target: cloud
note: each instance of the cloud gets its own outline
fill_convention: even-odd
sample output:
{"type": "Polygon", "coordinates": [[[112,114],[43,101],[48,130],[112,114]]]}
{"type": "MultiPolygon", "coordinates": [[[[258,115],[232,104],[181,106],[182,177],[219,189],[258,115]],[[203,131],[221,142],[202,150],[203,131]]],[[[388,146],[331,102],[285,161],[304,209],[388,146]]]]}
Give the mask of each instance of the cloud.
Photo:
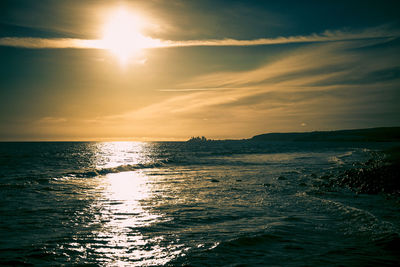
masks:
{"type": "Polygon", "coordinates": [[[254,70],[223,72],[200,76],[184,83],[178,84],[176,90],[167,89],[163,91],[180,91],[184,93],[179,95],[173,94],[170,98],[143,108],[122,114],[104,117],[97,120],[103,125],[123,125],[123,132],[134,132],[138,135],[167,137],[172,136],[184,138],[180,133],[187,135],[205,135],[216,138],[242,138],[269,131],[301,131],[306,125],[308,130],[322,129],[367,127],[400,123],[393,114],[400,112],[397,103],[400,99],[398,89],[400,78],[396,73],[400,66],[397,45],[387,45],[385,40],[376,41],[372,40],[313,44],[288,53],[272,62],[267,62],[254,70]],[[362,82],[368,78],[369,84],[362,82]]]}
{"type": "MultiPolygon", "coordinates": [[[[166,93],[168,98],[145,107],[116,115],[99,117],[86,121],[67,121],[74,126],[64,130],[73,135],[85,129],[91,133],[100,133],[104,136],[118,136],[123,137],[145,136],[149,139],[179,138],[184,139],[190,136],[203,135],[212,138],[242,138],[265,132],[276,131],[327,130],[335,128],[351,128],[393,125],[400,123],[398,116],[399,112],[400,60],[398,40],[392,41],[397,32],[378,29],[370,29],[358,33],[328,32],[318,35],[269,39],[263,39],[265,44],[292,42],[308,42],[309,44],[275,57],[273,61],[267,61],[253,69],[237,71],[222,71],[190,78],[159,90],[166,93]]],[[[75,42],[76,39],[57,39],[61,42],[50,43],[48,39],[14,38],[7,41],[15,46],[36,48],[47,47],[67,48],[94,47],[96,43],[75,42]]],[[[65,119],[47,117],[40,120],[41,127],[52,127],[57,128],[56,124],[64,125],[65,119]]],[[[219,40],[228,45],[237,41],[244,45],[252,45],[239,40],[219,40]]],[[[195,41],[202,45],[210,45],[210,41],[195,41]]],[[[0,44],[6,39],[2,37],[0,44]]]]}
{"type": "MultiPolygon", "coordinates": [[[[389,39],[399,37],[400,31],[387,30],[386,27],[376,27],[358,31],[326,31],[320,34],[315,33],[310,35],[269,38],[265,38],[250,40],[224,39],[200,40],[176,41],[153,39],[149,38],[152,42],[151,48],[174,47],[187,47],[210,46],[248,46],[271,45],[297,43],[315,43],[324,42],[347,41],[356,40],[377,39],[384,38],[389,39]]],[[[82,48],[105,49],[104,43],[100,40],[89,40],[69,38],[53,38],[13,37],[4,37],[0,39],[0,46],[5,46],[37,49],[44,48],[52,48],[56,49],[65,48],[82,48]]]]}
{"type": "Polygon", "coordinates": [[[24,38],[18,37],[4,37],[0,39],[0,46],[19,47],[23,48],[40,49],[47,49],[76,48],[101,48],[100,42],[97,40],[90,40],[67,38],[44,38],[22,37],[24,38]]]}
{"type": "Polygon", "coordinates": [[[178,41],[164,41],[161,46],[170,47],[203,46],[246,46],[269,45],[281,44],[298,43],[304,43],[327,42],[356,40],[363,39],[386,38],[394,38],[400,35],[398,31],[389,32],[379,28],[373,28],[358,32],[334,31],[327,30],[321,34],[314,34],[303,36],[280,37],[274,38],[265,38],[250,40],[222,39],[224,40],[200,40],[178,41]]]}
{"type": "Polygon", "coordinates": [[[43,117],[41,118],[35,122],[35,123],[43,125],[52,124],[58,124],[67,122],[67,120],[66,118],[58,117],[43,117]]]}
{"type": "Polygon", "coordinates": [[[228,90],[237,89],[235,88],[228,88],[224,87],[224,88],[217,87],[215,88],[188,88],[182,89],[178,88],[164,89],[160,89],[157,91],[164,92],[187,92],[204,91],[213,91],[228,90]]]}

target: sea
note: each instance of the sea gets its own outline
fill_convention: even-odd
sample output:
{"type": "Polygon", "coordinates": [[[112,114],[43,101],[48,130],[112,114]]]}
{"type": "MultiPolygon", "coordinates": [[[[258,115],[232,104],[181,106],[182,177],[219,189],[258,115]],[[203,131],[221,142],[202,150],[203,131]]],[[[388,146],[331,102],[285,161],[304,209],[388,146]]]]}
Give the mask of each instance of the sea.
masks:
{"type": "Polygon", "coordinates": [[[347,169],[358,168],[365,162],[379,155],[379,151],[388,147],[391,143],[291,142],[259,142],[244,140],[236,141],[173,142],[0,142],[0,266],[400,266],[400,203],[398,198],[384,194],[359,194],[345,187],[330,188],[323,185],[323,177],[338,175],[347,169]]]}

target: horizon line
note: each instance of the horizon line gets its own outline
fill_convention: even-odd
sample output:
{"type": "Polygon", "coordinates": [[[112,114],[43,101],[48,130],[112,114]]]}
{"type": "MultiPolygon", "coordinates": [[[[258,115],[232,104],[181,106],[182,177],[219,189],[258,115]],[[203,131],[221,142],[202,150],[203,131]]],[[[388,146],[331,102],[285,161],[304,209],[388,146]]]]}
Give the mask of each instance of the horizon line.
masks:
{"type": "MultiPolygon", "coordinates": [[[[192,136],[184,139],[164,138],[164,140],[138,140],[133,138],[129,139],[130,138],[124,139],[117,139],[109,138],[101,140],[101,138],[97,139],[87,140],[89,139],[76,140],[78,139],[70,140],[72,139],[60,140],[17,140],[1,140],[0,138],[0,143],[13,143],[11,142],[20,143],[25,143],[50,142],[108,142],[184,142],[188,140],[192,137],[196,137],[197,136],[192,136]]],[[[384,126],[361,128],[350,128],[330,130],[320,130],[300,131],[278,132],[269,132],[257,134],[247,138],[235,138],[213,139],[206,139],[217,141],[234,141],[249,140],[256,136],[260,135],[271,134],[290,134],[301,133],[332,132],[341,131],[364,130],[380,129],[389,128],[400,128],[400,125],[396,126],[384,126]]],[[[201,135],[197,135],[198,137],[203,136],[201,135]]]]}

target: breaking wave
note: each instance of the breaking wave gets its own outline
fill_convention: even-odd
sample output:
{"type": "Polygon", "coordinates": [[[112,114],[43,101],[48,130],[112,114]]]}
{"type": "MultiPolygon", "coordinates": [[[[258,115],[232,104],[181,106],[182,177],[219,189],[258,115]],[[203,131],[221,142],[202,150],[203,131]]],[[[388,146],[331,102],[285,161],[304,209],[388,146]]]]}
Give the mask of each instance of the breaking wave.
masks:
{"type": "Polygon", "coordinates": [[[63,176],[77,177],[80,178],[89,178],[112,173],[116,173],[132,171],[143,169],[154,168],[165,166],[166,162],[161,162],[157,163],[137,164],[130,164],[122,165],[114,167],[106,168],[94,168],[92,169],[73,172],[70,172],[63,176]]]}

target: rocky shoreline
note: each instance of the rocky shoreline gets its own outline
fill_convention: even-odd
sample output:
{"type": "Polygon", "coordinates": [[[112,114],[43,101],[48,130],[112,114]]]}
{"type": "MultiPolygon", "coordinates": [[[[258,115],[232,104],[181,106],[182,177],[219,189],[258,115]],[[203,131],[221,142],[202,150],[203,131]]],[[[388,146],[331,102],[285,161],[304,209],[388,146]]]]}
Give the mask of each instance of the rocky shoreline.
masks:
{"type": "Polygon", "coordinates": [[[338,175],[321,177],[322,183],[319,185],[326,188],[326,189],[347,188],[357,193],[364,194],[379,194],[381,193],[400,197],[400,146],[386,151],[381,151],[384,153],[376,153],[373,158],[364,163],[360,164],[360,165],[342,172],[338,175]]]}

